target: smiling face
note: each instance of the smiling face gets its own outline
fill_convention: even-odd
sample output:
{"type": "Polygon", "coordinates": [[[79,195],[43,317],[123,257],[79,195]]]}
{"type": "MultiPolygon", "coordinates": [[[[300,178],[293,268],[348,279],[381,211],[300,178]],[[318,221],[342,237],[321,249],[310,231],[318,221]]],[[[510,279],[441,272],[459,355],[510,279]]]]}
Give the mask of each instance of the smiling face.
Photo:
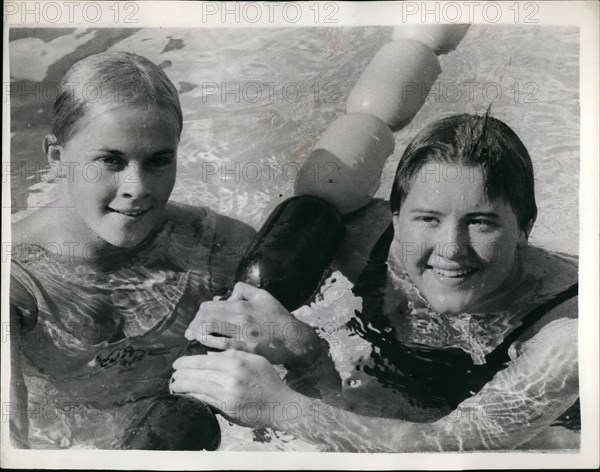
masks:
{"type": "Polygon", "coordinates": [[[400,209],[399,214],[394,216],[395,241],[399,243],[401,262],[413,282],[436,311],[450,313],[458,313],[475,310],[492,297],[504,289],[516,276],[520,267],[517,248],[527,244],[527,236],[519,227],[516,216],[509,204],[500,198],[490,201],[486,195],[484,179],[481,169],[477,167],[454,166],[451,180],[424,170],[424,165],[413,179],[412,185],[400,209]]]}
{"type": "Polygon", "coordinates": [[[69,222],[70,229],[81,241],[102,240],[116,247],[133,247],[139,245],[161,223],[164,210],[174,185],[176,174],[176,153],[179,140],[179,130],[175,119],[170,118],[168,113],[149,108],[119,106],[88,113],[78,122],[77,127],[66,143],[52,146],[48,149],[49,159],[60,161],[65,178],[68,194],[76,212],[69,222]]]}

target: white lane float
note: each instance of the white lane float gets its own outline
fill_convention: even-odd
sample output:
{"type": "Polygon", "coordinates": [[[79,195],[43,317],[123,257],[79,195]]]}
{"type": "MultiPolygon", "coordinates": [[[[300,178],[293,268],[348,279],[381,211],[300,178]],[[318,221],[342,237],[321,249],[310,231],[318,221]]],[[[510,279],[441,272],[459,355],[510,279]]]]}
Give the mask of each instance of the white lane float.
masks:
{"type": "Polygon", "coordinates": [[[322,198],[332,204],[343,215],[359,209],[370,201],[380,185],[382,169],[387,157],[392,154],[395,146],[394,136],[389,127],[376,116],[362,113],[353,113],[343,115],[334,121],[323,133],[304,164],[295,184],[295,195],[312,195],[322,198]]]}
{"type": "Polygon", "coordinates": [[[437,55],[447,54],[455,49],[466,34],[470,24],[418,24],[416,25],[405,24],[394,27],[392,35],[393,41],[404,39],[409,39],[419,41],[429,47],[437,55]]]}
{"type": "Polygon", "coordinates": [[[433,25],[400,25],[394,28],[391,42],[382,47],[373,58],[361,75],[347,98],[346,107],[347,115],[338,118],[323,134],[307,159],[296,181],[295,190],[296,195],[312,195],[325,199],[344,215],[357,210],[369,202],[377,190],[385,161],[394,149],[393,131],[399,131],[411,121],[423,105],[429,92],[441,72],[438,55],[445,54],[455,49],[465,35],[470,24],[437,24],[433,25]]]}
{"type": "Polygon", "coordinates": [[[438,58],[431,48],[419,41],[406,39],[390,42],[380,49],[362,74],[347,98],[346,113],[367,113],[377,117],[386,123],[392,130],[396,131],[407,125],[421,108],[428,94],[441,71],[441,67],[438,58]]]}

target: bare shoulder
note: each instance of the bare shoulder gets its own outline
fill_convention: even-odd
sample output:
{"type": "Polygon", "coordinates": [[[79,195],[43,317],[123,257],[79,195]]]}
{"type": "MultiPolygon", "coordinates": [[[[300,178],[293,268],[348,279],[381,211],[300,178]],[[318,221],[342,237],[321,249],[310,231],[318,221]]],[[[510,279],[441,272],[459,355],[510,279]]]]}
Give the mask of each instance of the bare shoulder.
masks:
{"type": "Polygon", "coordinates": [[[547,313],[542,320],[533,326],[528,338],[521,345],[521,352],[538,357],[541,359],[547,359],[551,356],[560,356],[565,361],[576,363],[577,359],[578,325],[577,313],[578,307],[578,297],[575,296],[557,306],[547,313]]]}
{"type": "Polygon", "coordinates": [[[554,308],[545,316],[543,326],[540,327],[534,337],[559,344],[565,345],[566,344],[576,343],[577,339],[578,319],[578,297],[573,297],[554,308]]]}
{"type": "Polygon", "coordinates": [[[536,297],[540,299],[541,305],[535,309],[545,312],[525,333],[521,341],[529,347],[538,350],[544,346],[550,348],[545,342],[550,341],[550,345],[576,343],[578,310],[578,257],[548,251],[537,247],[530,246],[522,253],[525,272],[535,283],[536,297]]]}
{"type": "Polygon", "coordinates": [[[217,240],[235,244],[246,244],[250,242],[256,233],[253,227],[233,218],[221,214],[217,214],[216,230],[215,232],[217,240]]]}
{"type": "MultiPolygon", "coordinates": [[[[36,324],[38,311],[36,299],[29,288],[26,280],[28,276],[23,271],[19,272],[18,267],[13,264],[11,268],[10,287],[9,291],[10,295],[10,305],[11,323],[19,329],[29,330],[36,324]]],[[[54,239],[50,222],[51,215],[44,210],[40,210],[11,225],[11,239],[13,244],[20,244],[45,246],[54,239]]],[[[19,251],[12,254],[12,260],[19,259],[19,251]]]]}
{"type": "Polygon", "coordinates": [[[234,244],[246,244],[253,238],[256,232],[251,226],[238,220],[215,212],[205,207],[201,207],[178,203],[170,203],[167,208],[168,218],[180,227],[193,227],[202,223],[207,218],[214,218],[215,226],[215,236],[216,242],[220,242],[234,244]]]}
{"type": "Polygon", "coordinates": [[[558,292],[564,290],[577,282],[578,278],[578,268],[579,262],[577,256],[554,252],[530,245],[521,250],[520,254],[522,258],[524,272],[533,277],[539,281],[544,291],[549,292],[558,292]]]}
{"type": "Polygon", "coordinates": [[[184,225],[203,220],[207,216],[208,210],[204,207],[198,207],[177,202],[169,202],[165,210],[166,218],[177,225],[184,225]]]}
{"type": "Polygon", "coordinates": [[[12,242],[18,244],[22,243],[43,245],[56,240],[56,227],[55,223],[57,215],[54,215],[52,209],[42,209],[37,211],[17,222],[11,225],[12,237],[12,242]]]}

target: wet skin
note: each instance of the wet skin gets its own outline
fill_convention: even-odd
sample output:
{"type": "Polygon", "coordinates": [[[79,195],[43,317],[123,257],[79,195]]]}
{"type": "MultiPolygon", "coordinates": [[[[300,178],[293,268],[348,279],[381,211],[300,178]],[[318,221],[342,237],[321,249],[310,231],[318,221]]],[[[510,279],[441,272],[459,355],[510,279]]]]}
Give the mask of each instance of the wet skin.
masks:
{"type": "Polygon", "coordinates": [[[71,137],[65,143],[49,146],[47,159],[58,164],[63,172],[63,181],[70,204],[76,211],[63,211],[61,217],[61,225],[67,229],[71,238],[99,248],[110,246],[122,248],[135,247],[144,241],[163,222],[163,213],[174,185],[176,173],[176,153],[179,140],[177,123],[165,113],[141,107],[116,107],[88,112],[79,122],[71,137]]]}
{"type": "Polygon", "coordinates": [[[515,213],[509,204],[501,198],[490,201],[486,194],[482,171],[475,167],[458,167],[458,178],[450,180],[436,174],[428,173],[423,169],[416,175],[398,215],[393,217],[396,245],[399,249],[399,258],[404,268],[421,293],[436,311],[450,313],[459,313],[483,308],[482,304],[517,281],[520,268],[517,248],[527,245],[527,234],[519,228],[515,213]]]}

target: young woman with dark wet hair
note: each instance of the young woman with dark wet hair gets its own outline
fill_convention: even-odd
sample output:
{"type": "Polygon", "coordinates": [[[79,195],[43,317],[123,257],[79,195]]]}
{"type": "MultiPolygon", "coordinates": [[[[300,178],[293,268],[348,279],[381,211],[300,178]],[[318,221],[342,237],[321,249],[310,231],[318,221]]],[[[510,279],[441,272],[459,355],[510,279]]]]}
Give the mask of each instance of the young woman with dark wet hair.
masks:
{"type": "MultiPolygon", "coordinates": [[[[177,359],[172,389],[216,405],[262,405],[263,413],[252,425],[276,427],[336,451],[422,451],[578,447],[578,436],[563,428],[557,445],[552,424],[559,418],[577,430],[578,369],[577,356],[577,260],[530,246],[527,241],[536,216],[532,162],[524,145],[507,125],[487,114],[482,117],[470,115],[449,116],[427,127],[409,144],[399,164],[391,197],[393,226],[381,237],[354,291],[363,298],[363,308],[346,328],[371,344],[371,355],[356,360],[356,367],[337,392],[317,400],[301,394],[284,384],[267,360],[252,353],[251,347],[239,342],[225,352],[177,359]],[[301,412],[290,417],[289,405],[301,412]]],[[[232,301],[210,302],[210,316],[251,316],[256,321],[287,313],[272,297],[259,289],[239,284],[232,301]]],[[[187,336],[199,338],[206,310],[201,309],[187,336]]],[[[297,363],[306,362],[307,375],[311,370],[311,359],[298,355],[297,363]]]]}

